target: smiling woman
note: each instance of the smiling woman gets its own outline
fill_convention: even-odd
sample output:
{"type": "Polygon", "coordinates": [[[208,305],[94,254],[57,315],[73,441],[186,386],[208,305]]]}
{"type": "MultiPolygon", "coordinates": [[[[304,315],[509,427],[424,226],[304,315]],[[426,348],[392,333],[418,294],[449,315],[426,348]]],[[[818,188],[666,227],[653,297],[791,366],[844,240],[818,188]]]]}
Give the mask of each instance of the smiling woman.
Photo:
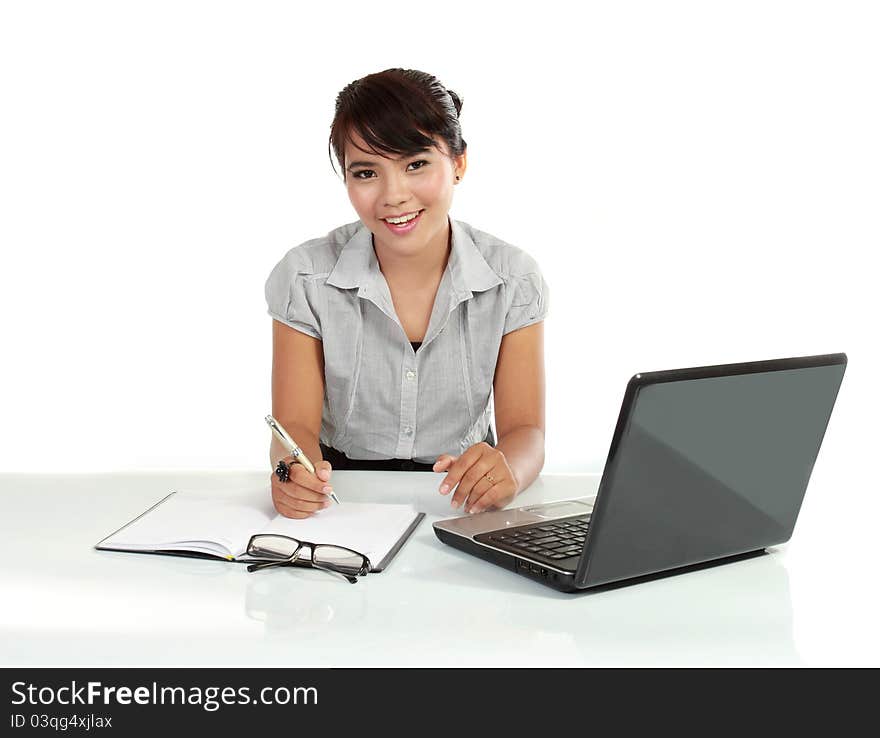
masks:
{"type": "MultiPolygon", "coordinates": [[[[449,216],[455,186],[462,182],[467,166],[467,147],[460,128],[461,99],[430,74],[414,70],[390,69],[352,82],[339,93],[329,139],[349,197],[359,219],[291,249],[270,273],[265,295],[273,322],[272,414],[288,429],[309,457],[320,459],[314,475],[294,463],[288,482],[272,477],[272,497],[278,511],[291,517],[307,517],[327,506],[332,469],[398,469],[442,472],[439,493],[452,495],[452,505],[474,511],[503,506],[535,480],[544,460],[544,393],[543,322],[547,312],[547,287],[536,261],[524,251],[449,216]],[[494,414],[497,445],[490,425],[494,414]]],[[[274,441],[269,456],[273,470],[286,451],[274,441]]]]}

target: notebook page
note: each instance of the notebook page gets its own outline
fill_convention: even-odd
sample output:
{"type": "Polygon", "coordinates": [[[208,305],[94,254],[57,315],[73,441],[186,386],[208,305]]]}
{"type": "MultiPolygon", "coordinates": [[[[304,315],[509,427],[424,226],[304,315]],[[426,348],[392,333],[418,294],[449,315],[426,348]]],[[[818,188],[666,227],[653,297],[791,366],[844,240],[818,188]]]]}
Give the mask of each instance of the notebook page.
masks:
{"type": "Polygon", "coordinates": [[[250,493],[241,497],[215,496],[194,493],[178,492],[138,519],[100,543],[100,547],[139,550],[160,550],[164,549],[214,551],[221,555],[229,554],[236,556],[244,552],[251,535],[261,529],[276,514],[266,489],[261,488],[259,495],[250,493]],[[221,551],[215,546],[199,544],[219,544],[221,551]]]}
{"type": "Polygon", "coordinates": [[[374,567],[382,561],[416,517],[417,511],[410,505],[344,502],[325,509],[309,518],[300,520],[276,516],[259,532],[264,533],[275,533],[318,544],[333,544],[349,548],[366,555],[374,567]]]}

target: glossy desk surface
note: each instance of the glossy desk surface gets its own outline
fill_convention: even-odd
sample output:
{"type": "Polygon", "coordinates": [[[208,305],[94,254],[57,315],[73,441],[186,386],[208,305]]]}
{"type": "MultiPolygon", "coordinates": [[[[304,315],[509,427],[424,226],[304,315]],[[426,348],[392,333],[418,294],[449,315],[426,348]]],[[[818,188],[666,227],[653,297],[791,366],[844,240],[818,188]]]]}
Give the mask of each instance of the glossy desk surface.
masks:
{"type": "MultiPolygon", "coordinates": [[[[815,512],[801,519],[790,542],[754,559],[590,594],[563,594],[439,543],[430,523],[456,514],[437,492],[440,476],[428,473],[336,471],[333,484],[343,500],[411,502],[428,516],[386,571],[352,584],[318,571],[287,569],[248,574],[244,566],[196,559],[96,551],[92,545],[174,489],[227,492],[269,481],[263,473],[156,473],[71,476],[0,475],[0,532],[5,550],[0,565],[0,665],[230,665],[326,666],[727,665],[877,665],[880,649],[875,635],[874,568],[855,550],[829,558],[821,540],[822,525],[815,512]],[[860,564],[848,575],[839,572],[848,555],[860,564]]],[[[515,505],[594,495],[599,476],[544,474],[515,501],[515,505]]]]}

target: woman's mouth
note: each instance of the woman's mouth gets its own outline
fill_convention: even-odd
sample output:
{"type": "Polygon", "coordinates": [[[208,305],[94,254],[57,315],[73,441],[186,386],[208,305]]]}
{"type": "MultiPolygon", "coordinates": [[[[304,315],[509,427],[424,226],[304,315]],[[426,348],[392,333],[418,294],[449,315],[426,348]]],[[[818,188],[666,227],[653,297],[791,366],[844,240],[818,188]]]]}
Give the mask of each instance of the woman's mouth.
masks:
{"type": "Polygon", "coordinates": [[[424,209],[396,217],[382,219],[391,232],[398,234],[406,234],[413,230],[419,222],[424,209]]]}

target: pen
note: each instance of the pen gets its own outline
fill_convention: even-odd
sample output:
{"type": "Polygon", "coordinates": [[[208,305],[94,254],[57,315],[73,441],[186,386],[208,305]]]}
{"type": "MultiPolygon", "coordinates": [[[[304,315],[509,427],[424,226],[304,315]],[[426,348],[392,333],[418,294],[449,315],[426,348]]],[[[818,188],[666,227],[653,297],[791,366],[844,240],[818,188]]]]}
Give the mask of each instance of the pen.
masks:
{"type": "MultiPolygon", "coordinates": [[[[272,430],[275,435],[288,450],[293,457],[295,461],[301,464],[312,474],[316,474],[315,467],[306,455],[280,423],[271,415],[266,415],[265,420],[272,430]]],[[[335,492],[331,492],[329,496],[338,504],[340,504],[340,500],[336,497],[335,492]]]]}

